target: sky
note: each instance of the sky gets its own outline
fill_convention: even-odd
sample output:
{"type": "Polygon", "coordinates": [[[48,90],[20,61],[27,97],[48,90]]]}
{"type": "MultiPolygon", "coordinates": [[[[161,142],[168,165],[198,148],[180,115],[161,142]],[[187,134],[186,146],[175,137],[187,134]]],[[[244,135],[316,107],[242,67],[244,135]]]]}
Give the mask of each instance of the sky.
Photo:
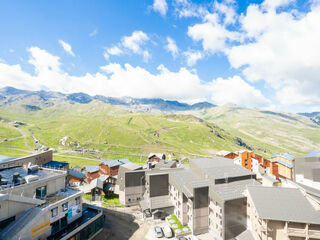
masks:
{"type": "Polygon", "coordinates": [[[184,102],[192,104],[201,101],[206,101],[219,105],[233,103],[244,107],[257,108],[279,111],[300,112],[320,111],[320,1],[284,0],[245,0],[241,1],[229,0],[210,1],[172,0],[119,0],[115,1],[95,0],[57,0],[53,1],[33,0],[24,1],[2,0],[0,4],[0,87],[10,86],[30,90],[48,90],[66,93],[82,92],[92,95],[101,95],[114,97],[159,98],[184,102]]]}

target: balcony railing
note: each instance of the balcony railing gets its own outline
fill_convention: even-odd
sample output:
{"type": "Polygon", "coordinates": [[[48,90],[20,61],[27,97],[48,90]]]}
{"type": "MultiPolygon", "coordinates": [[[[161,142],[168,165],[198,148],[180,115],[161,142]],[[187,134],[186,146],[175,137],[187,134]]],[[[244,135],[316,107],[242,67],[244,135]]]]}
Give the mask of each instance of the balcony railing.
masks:
{"type": "Polygon", "coordinates": [[[312,238],[320,238],[320,230],[309,230],[309,237],[312,238]]]}
{"type": "Polygon", "coordinates": [[[307,233],[306,229],[293,228],[289,228],[288,226],[288,235],[291,236],[302,237],[306,236],[306,232],[307,233]]]}

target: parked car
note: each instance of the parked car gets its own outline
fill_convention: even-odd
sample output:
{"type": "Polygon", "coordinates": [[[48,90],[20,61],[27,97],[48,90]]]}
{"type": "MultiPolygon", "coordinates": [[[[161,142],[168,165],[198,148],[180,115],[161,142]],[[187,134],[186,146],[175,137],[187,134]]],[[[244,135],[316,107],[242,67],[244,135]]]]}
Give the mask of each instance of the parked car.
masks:
{"type": "Polygon", "coordinates": [[[185,237],[181,236],[179,238],[178,236],[178,240],[189,240],[185,237]]]}
{"type": "Polygon", "coordinates": [[[167,238],[169,238],[173,237],[173,233],[171,227],[170,228],[167,224],[163,229],[164,236],[167,238]]]}
{"type": "Polygon", "coordinates": [[[164,235],[161,227],[157,226],[154,227],[155,235],[157,238],[162,238],[164,235]]]}

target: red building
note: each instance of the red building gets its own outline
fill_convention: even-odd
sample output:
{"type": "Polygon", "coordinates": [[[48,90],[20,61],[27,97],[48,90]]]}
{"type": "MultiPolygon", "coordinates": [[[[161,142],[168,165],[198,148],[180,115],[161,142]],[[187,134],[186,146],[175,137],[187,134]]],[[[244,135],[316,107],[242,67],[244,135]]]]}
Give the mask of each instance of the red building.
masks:
{"type": "Polygon", "coordinates": [[[102,175],[113,176],[117,176],[120,165],[121,165],[131,162],[127,159],[117,159],[113,160],[106,160],[102,161],[99,165],[99,174],[102,175]]]}

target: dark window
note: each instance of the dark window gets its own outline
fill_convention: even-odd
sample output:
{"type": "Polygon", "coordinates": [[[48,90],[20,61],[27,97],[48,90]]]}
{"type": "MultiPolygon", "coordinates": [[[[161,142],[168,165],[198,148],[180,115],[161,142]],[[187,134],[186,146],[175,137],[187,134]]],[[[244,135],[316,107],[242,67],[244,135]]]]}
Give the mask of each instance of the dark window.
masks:
{"type": "Polygon", "coordinates": [[[80,203],[80,197],[77,197],[75,198],[76,204],[77,205],[81,204],[80,203]]]}
{"type": "Polygon", "coordinates": [[[51,216],[53,217],[57,216],[58,212],[58,207],[54,207],[56,208],[51,209],[51,216]]]}
{"type": "Polygon", "coordinates": [[[46,197],[47,193],[47,187],[45,186],[43,186],[36,189],[36,198],[39,199],[44,199],[46,197]]]}
{"type": "Polygon", "coordinates": [[[63,204],[62,205],[62,209],[63,211],[67,211],[68,209],[68,202],[67,202],[63,204]]]}

